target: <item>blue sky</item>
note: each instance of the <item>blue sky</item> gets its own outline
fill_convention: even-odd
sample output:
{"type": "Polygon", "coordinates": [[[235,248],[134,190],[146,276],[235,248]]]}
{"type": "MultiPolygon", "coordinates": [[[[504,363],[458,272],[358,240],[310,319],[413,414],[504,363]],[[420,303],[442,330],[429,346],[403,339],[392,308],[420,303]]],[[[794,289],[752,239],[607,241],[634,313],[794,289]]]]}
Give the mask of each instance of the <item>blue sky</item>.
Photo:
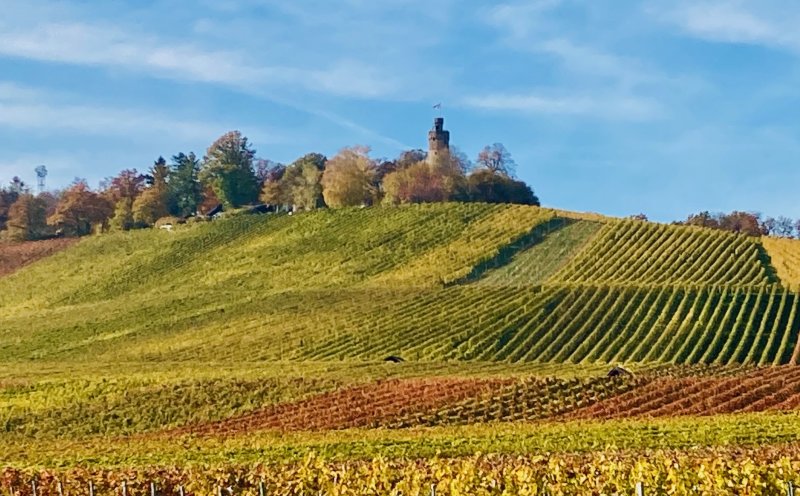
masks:
{"type": "Polygon", "coordinates": [[[800,3],[790,0],[681,0],[659,1],[595,0],[536,0],[497,2],[442,0],[162,0],[114,1],[0,0],[0,182],[18,174],[33,184],[35,165],[47,164],[49,186],[62,186],[79,176],[93,183],[124,168],[147,169],[156,157],[194,150],[199,156],[216,137],[235,128],[249,136],[261,157],[286,163],[311,150],[332,155],[344,145],[371,145],[374,157],[394,157],[405,148],[424,148],[437,101],[442,103],[453,143],[473,159],[483,145],[502,141],[518,163],[518,176],[531,184],[546,206],[623,216],[642,212],[657,220],[674,220],[700,210],[746,210],[800,217],[797,192],[800,181],[800,3]]]}

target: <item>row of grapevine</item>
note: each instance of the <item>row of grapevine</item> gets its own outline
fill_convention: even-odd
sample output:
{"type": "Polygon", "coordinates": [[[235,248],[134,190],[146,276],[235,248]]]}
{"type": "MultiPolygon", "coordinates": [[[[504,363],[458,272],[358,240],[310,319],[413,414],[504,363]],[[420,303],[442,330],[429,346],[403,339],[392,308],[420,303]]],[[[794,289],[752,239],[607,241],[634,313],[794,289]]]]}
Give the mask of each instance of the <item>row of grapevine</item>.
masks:
{"type": "Polygon", "coordinates": [[[782,238],[766,237],[762,237],[761,241],[768,254],[771,264],[775,269],[782,282],[785,286],[796,290],[800,289],[800,240],[782,238]]]}
{"type": "Polygon", "coordinates": [[[299,462],[244,464],[218,463],[206,466],[120,467],[105,470],[80,468],[46,470],[6,468],[0,474],[3,493],[28,496],[116,494],[203,495],[224,493],[251,496],[261,495],[408,496],[448,495],[517,496],[596,494],[633,494],[635,482],[640,482],[645,494],[684,494],[762,496],[785,494],[788,486],[800,476],[800,448],[794,444],[772,448],[746,448],[736,447],[679,451],[658,450],[646,453],[603,450],[585,454],[519,455],[490,454],[455,458],[408,459],[391,460],[380,457],[363,460],[331,461],[314,454],[299,462]]]}
{"type": "Polygon", "coordinates": [[[789,366],[756,369],[724,377],[714,376],[688,377],[666,377],[645,383],[624,393],[570,412],[565,417],[571,419],[601,419],[643,417],[670,417],[678,415],[709,415],[742,412],[759,412],[769,410],[793,410],[800,407],[800,369],[789,366]]]}
{"type": "Polygon", "coordinates": [[[239,216],[214,222],[186,226],[171,232],[147,231],[111,234],[81,243],[85,247],[73,253],[81,260],[71,260],[67,252],[58,267],[49,267],[46,263],[23,280],[16,278],[13,283],[25,287],[27,281],[40,281],[39,272],[53,273],[66,272],[65,266],[102,259],[102,266],[91,268],[102,276],[83,286],[78,274],[69,274],[77,286],[51,299],[53,305],[98,301],[130,294],[135,298],[145,291],[169,284],[174,294],[229,288],[232,278],[243,288],[265,291],[312,287],[318,288],[357,283],[379,275],[378,282],[429,285],[457,279],[513,241],[554,216],[553,211],[530,206],[515,205],[459,204],[454,203],[401,206],[389,208],[323,210],[292,216],[239,216]],[[115,260],[102,257],[109,249],[124,252],[115,260]]]}
{"type": "Polygon", "coordinates": [[[474,397],[458,402],[448,404],[444,407],[434,411],[407,414],[392,421],[387,426],[397,428],[420,426],[459,425],[492,422],[526,421],[550,419],[621,394],[651,381],[649,376],[645,375],[637,378],[627,377],[559,380],[550,378],[534,378],[516,381],[510,384],[495,388],[490,396],[474,397]]]}
{"type": "Polygon", "coordinates": [[[535,290],[518,291],[511,288],[496,288],[485,290],[457,286],[441,290],[423,291],[390,309],[384,311],[352,316],[351,321],[345,323],[340,333],[335,330],[329,331],[338,336],[314,345],[308,350],[303,350],[303,357],[313,359],[329,359],[341,356],[382,357],[397,353],[407,359],[419,360],[432,356],[441,356],[454,350],[467,351],[475,340],[485,333],[493,336],[514,325],[515,319],[524,319],[531,310],[535,312],[542,295],[535,290]]]}
{"type": "Polygon", "coordinates": [[[569,223],[557,230],[548,233],[542,241],[523,251],[516,253],[510,263],[490,271],[477,281],[477,284],[492,286],[529,286],[543,283],[556,271],[562,267],[578,251],[599,231],[603,224],[596,222],[578,220],[569,223]]]}
{"type": "Polygon", "coordinates": [[[695,367],[645,371],[635,376],[581,378],[527,377],[397,379],[344,388],[274,405],[216,422],[196,424],[154,434],[158,437],[187,434],[234,435],[257,430],[298,431],[388,427],[393,429],[426,426],[481,424],[487,422],[503,422],[562,419],[584,419],[589,420],[642,417],[669,417],[683,415],[710,415],[730,413],[797,410],[800,406],[800,369],[792,366],[749,368],[720,368],[716,366],[705,369],[695,367]]]}
{"type": "Polygon", "coordinates": [[[192,425],[169,432],[168,435],[179,435],[184,433],[203,434],[233,434],[252,431],[256,429],[302,430],[325,430],[361,427],[374,427],[387,424],[405,416],[438,410],[446,405],[463,401],[468,399],[485,397],[509,384],[514,383],[513,379],[498,378],[482,379],[454,378],[429,378],[381,381],[374,383],[341,389],[337,391],[315,395],[302,400],[275,405],[243,415],[212,423],[192,425]]]}
{"type": "Polygon", "coordinates": [[[740,285],[757,285],[774,281],[763,261],[758,243],[751,238],[724,232],[683,226],[673,226],[628,220],[607,223],[590,244],[548,280],[555,282],[584,283],[643,284],[665,285],[669,284],[740,285]]]}
{"type": "Polygon", "coordinates": [[[637,377],[607,377],[561,379],[553,377],[501,378],[468,379],[464,378],[440,378],[389,380],[322,393],[300,400],[273,405],[250,413],[215,422],[188,426],[165,432],[169,436],[185,434],[231,435],[260,430],[300,431],[341,429],[363,427],[378,427],[401,428],[424,426],[475,424],[490,421],[508,421],[550,419],[589,406],[651,382],[654,378],[648,374],[637,377]]]}
{"type": "Polygon", "coordinates": [[[552,285],[524,288],[467,285],[423,292],[371,313],[359,313],[334,324],[328,332],[330,338],[322,338],[299,352],[299,357],[315,359],[350,358],[373,359],[395,354],[411,360],[438,360],[445,359],[524,362],[569,362],[574,363],[625,362],[784,364],[796,359],[796,349],[800,327],[800,296],[774,285],[727,287],[672,286],[648,287],[598,285],[552,285]]]}

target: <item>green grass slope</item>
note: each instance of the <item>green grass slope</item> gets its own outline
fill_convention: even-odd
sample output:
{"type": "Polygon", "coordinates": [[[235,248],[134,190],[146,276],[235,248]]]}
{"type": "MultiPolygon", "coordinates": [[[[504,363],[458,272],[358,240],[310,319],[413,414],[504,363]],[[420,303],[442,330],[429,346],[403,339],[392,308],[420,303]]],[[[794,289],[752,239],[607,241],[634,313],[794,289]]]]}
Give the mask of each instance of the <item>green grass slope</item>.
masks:
{"type": "Polygon", "coordinates": [[[171,232],[143,231],[97,236],[0,280],[0,363],[24,360],[114,363],[281,361],[375,361],[392,354],[427,363],[455,360],[547,363],[632,362],[785,364],[797,360],[800,298],[781,286],[760,245],[748,238],[700,229],[598,218],[569,220],[554,211],[524,206],[465,204],[432,204],[405,207],[325,210],[294,216],[247,216],[191,226],[171,232]]]}

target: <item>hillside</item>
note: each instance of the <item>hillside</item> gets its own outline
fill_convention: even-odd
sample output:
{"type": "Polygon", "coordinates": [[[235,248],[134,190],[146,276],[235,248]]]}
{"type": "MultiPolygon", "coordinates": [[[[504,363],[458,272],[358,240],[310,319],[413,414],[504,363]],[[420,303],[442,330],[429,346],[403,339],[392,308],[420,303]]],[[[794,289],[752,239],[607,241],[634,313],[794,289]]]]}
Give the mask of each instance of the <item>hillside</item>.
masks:
{"type": "Polygon", "coordinates": [[[781,279],[788,269],[770,264],[772,244],[724,232],[591,216],[584,218],[535,207],[470,204],[432,204],[405,207],[329,210],[291,216],[246,216],[190,226],[174,231],[135,231],[91,238],[0,280],[0,359],[133,361],[148,360],[340,360],[377,361],[394,354],[410,361],[470,360],[516,362],[633,362],[783,364],[796,361],[800,298],[781,279]]]}
{"type": "Polygon", "coordinates": [[[78,240],[74,238],[62,238],[43,241],[33,242],[12,243],[0,241],[0,277],[10,274],[31,263],[49,256],[74,244],[78,240]]]}
{"type": "MultiPolygon", "coordinates": [[[[35,480],[38,495],[57,494],[60,480],[65,493],[86,496],[90,480],[97,494],[117,493],[123,479],[132,493],[180,494],[219,494],[223,483],[237,494],[338,493],[345,494],[427,494],[431,484],[481,495],[483,479],[473,485],[447,467],[493,467],[482,473],[502,487],[510,469],[522,474],[541,459],[551,460],[526,482],[535,492],[505,488],[503,494],[539,494],[541,480],[556,494],[583,494],[589,470],[601,494],[614,494],[640,476],[666,491],[665,476],[678,481],[684,466],[709,466],[705,494],[726,494],[742,467],[762,467],[755,478],[775,489],[800,473],[784,461],[800,451],[800,374],[796,369],[800,323],[795,242],[752,238],[692,227],[670,226],[520,206],[468,204],[433,204],[402,207],[326,210],[291,216],[243,216],[180,227],[174,231],[146,230],[91,237],[0,277],[0,453],[3,491],[24,496],[35,480]],[[622,363],[636,375],[606,376],[611,364],[622,363]]],[[[698,478],[684,484],[696,489],[698,478]]]]}

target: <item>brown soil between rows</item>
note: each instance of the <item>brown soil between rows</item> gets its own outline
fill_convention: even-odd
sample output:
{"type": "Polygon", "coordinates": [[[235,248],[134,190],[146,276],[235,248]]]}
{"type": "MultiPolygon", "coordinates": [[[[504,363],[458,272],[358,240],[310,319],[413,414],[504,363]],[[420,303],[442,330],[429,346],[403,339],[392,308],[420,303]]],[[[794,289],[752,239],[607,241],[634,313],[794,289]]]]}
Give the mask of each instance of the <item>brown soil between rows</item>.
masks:
{"type": "Polygon", "coordinates": [[[786,366],[755,369],[747,373],[724,377],[701,377],[661,378],[627,392],[574,411],[564,416],[565,419],[595,419],[600,420],[626,418],[641,418],[757,412],[769,410],[792,410],[800,407],[800,366],[786,366]]]}
{"type": "Polygon", "coordinates": [[[301,400],[274,405],[237,417],[209,423],[187,426],[169,431],[164,434],[235,435],[257,430],[310,431],[381,427],[398,428],[413,426],[479,423],[490,421],[541,421],[598,420],[720,414],[772,410],[792,410],[800,408],[800,366],[784,366],[743,370],[731,375],[684,375],[655,377],[647,374],[625,380],[597,378],[580,381],[508,378],[455,378],[391,379],[315,395],[301,400]]]}
{"type": "Polygon", "coordinates": [[[216,422],[183,427],[168,434],[234,434],[255,430],[277,429],[287,431],[310,430],[330,430],[360,427],[375,427],[410,413],[433,412],[444,406],[478,396],[487,395],[506,385],[513,383],[515,379],[503,378],[428,378],[424,379],[392,379],[321,394],[295,402],[273,405],[245,415],[216,422]]]}
{"type": "Polygon", "coordinates": [[[69,247],[77,242],[79,238],[61,238],[48,240],[24,242],[18,243],[10,243],[0,242],[0,277],[10,274],[29,264],[54,254],[69,247]]]}

